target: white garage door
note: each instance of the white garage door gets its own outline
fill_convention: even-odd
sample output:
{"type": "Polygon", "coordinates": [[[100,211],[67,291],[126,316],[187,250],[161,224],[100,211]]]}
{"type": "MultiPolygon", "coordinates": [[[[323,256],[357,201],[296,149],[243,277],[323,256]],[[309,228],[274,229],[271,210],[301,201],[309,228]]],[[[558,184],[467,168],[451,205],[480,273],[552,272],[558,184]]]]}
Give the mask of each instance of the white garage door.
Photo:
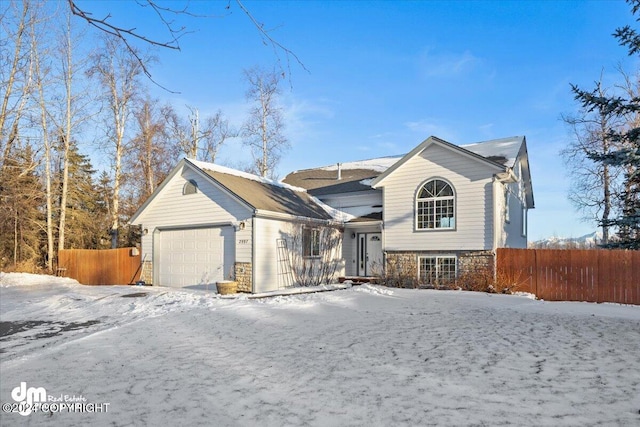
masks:
{"type": "Polygon", "coordinates": [[[214,284],[218,281],[227,279],[233,268],[235,250],[234,229],[230,226],[219,227],[166,230],[161,231],[157,237],[155,254],[157,258],[154,262],[158,269],[158,284],[162,286],[179,287],[184,287],[214,284]]]}

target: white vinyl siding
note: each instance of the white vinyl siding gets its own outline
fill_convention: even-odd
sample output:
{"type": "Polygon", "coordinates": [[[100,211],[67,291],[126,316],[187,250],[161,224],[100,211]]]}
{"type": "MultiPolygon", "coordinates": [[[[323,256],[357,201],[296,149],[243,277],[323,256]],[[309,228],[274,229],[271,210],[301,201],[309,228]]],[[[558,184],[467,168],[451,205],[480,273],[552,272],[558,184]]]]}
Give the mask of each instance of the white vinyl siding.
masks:
{"type": "MultiPolygon", "coordinates": [[[[286,282],[279,274],[278,267],[277,239],[283,239],[290,241],[295,229],[292,223],[287,221],[265,218],[254,218],[254,240],[255,256],[253,268],[254,286],[254,292],[257,293],[276,290],[285,286],[286,282]]],[[[288,259],[292,259],[290,253],[288,259]]]]}
{"type": "Polygon", "coordinates": [[[514,168],[515,174],[519,181],[514,183],[499,184],[502,194],[509,194],[500,201],[501,209],[498,209],[502,216],[498,218],[501,225],[499,232],[501,233],[496,244],[497,247],[522,248],[527,248],[527,235],[522,231],[526,229],[526,216],[522,212],[526,202],[525,199],[524,185],[520,176],[520,161],[517,162],[514,168]]]}
{"type": "MultiPolygon", "coordinates": [[[[153,261],[153,249],[154,229],[159,228],[185,228],[211,225],[236,224],[243,220],[247,225],[244,231],[250,233],[251,210],[200,175],[186,166],[182,171],[176,174],[156,196],[137,220],[148,232],[142,236],[142,255],[145,261],[153,261]],[[183,195],[183,189],[190,179],[197,183],[198,189],[194,194],[183,195]]],[[[250,258],[251,248],[249,239],[249,245],[242,245],[243,258],[250,258]]]]}
{"type": "Polygon", "coordinates": [[[238,224],[239,229],[235,232],[236,238],[236,262],[252,263],[252,246],[253,224],[253,219],[249,218],[241,222],[243,224],[241,228],[238,224]]]}
{"type": "Polygon", "coordinates": [[[420,154],[409,160],[385,179],[383,193],[385,210],[384,215],[385,250],[413,250],[417,251],[434,250],[490,250],[493,246],[493,179],[496,169],[482,162],[450,149],[435,145],[430,145],[420,154]],[[449,229],[422,231],[416,230],[415,217],[415,202],[416,192],[420,185],[432,178],[444,179],[451,184],[455,192],[455,230],[449,229]]]}

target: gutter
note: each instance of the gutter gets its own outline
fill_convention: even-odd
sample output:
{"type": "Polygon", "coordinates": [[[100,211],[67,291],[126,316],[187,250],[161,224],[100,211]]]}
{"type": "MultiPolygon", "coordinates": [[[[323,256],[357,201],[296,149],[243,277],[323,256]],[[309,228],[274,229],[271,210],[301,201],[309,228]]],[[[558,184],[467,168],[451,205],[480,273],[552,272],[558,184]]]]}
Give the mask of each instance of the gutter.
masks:
{"type": "Polygon", "coordinates": [[[342,222],[331,219],[325,219],[313,218],[304,216],[281,213],[270,211],[255,209],[254,212],[254,217],[283,220],[293,221],[314,222],[321,224],[325,224],[329,225],[334,224],[342,224],[342,222]]]}

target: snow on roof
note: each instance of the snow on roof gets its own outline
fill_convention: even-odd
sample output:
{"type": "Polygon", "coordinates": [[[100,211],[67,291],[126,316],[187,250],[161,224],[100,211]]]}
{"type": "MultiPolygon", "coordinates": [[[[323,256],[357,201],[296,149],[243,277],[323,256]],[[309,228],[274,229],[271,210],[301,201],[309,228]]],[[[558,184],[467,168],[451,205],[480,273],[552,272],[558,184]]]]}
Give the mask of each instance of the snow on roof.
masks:
{"type": "Polygon", "coordinates": [[[505,164],[506,166],[513,167],[523,141],[523,136],[516,136],[514,137],[510,137],[463,145],[458,146],[460,147],[499,163],[505,164]]]}
{"type": "MultiPolygon", "coordinates": [[[[462,145],[459,145],[459,147],[499,163],[505,162],[507,166],[513,166],[523,141],[523,136],[516,136],[462,145]],[[505,159],[501,162],[500,158],[505,159]]],[[[406,154],[390,156],[355,161],[339,163],[341,170],[358,169],[372,170],[381,173],[385,172],[389,168],[405,156],[406,154]]],[[[338,163],[320,167],[308,169],[309,170],[338,171],[338,163]]],[[[294,174],[305,171],[303,170],[298,170],[291,173],[294,174]]]]}
{"type": "MultiPolygon", "coordinates": [[[[371,170],[382,173],[404,156],[405,155],[398,155],[394,156],[390,156],[370,159],[340,163],[340,168],[344,170],[351,169],[358,169],[371,170]]],[[[313,170],[336,171],[338,170],[338,164],[334,164],[316,168],[312,168],[313,170]]],[[[293,172],[294,173],[301,172],[301,170],[293,172]]]]}
{"type": "Polygon", "coordinates": [[[347,221],[353,218],[349,214],[342,212],[327,205],[315,197],[309,195],[305,189],[215,164],[196,160],[188,159],[190,163],[203,170],[223,184],[231,191],[254,207],[271,211],[322,219],[327,219],[331,218],[337,221],[347,221]],[[257,183],[251,185],[242,179],[248,180],[257,183]]]}
{"type": "Polygon", "coordinates": [[[293,191],[302,192],[306,192],[306,189],[300,187],[296,187],[285,183],[256,175],[231,168],[212,163],[197,160],[188,158],[188,161],[199,168],[236,176],[266,184],[288,189],[293,191]]]}

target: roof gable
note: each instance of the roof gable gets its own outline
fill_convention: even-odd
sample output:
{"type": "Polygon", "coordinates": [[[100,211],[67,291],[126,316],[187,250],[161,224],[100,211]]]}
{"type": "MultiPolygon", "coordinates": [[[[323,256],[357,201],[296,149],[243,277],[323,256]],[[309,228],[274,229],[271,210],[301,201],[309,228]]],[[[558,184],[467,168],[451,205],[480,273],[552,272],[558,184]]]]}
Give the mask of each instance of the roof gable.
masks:
{"type": "MultiPolygon", "coordinates": [[[[137,210],[128,222],[131,224],[137,225],[141,224],[145,213],[168,185],[168,184],[174,180],[176,176],[184,171],[185,167],[188,167],[199,175],[205,179],[210,180],[210,178],[205,172],[189,163],[186,159],[182,159],[178,163],[169,173],[165,179],[162,182],[137,210]]],[[[252,206],[245,201],[233,194],[223,189],[231,198],[248,209],[252,209],[252,206]]]]}
{"type": "Polygon", "coordinates": [[[400,168],[411,159],[423,152],[426,149],[432,145],[436,144],[454,152],[484,163],[496,169],[496,171],[504,171],[507,167],[500,162],[502,159],[501,155],[494,158],[489,158],[467,149],[450,143],[434,136],[430,136],[430,137],[417,146],[371,182],[371,187],[376,188],[380,186],[386,178],[400,168]]]}
{"type": "Polygon", "coordinates": [[[218,165],[189,159],[182,159],[174,168],[163,182],[135,213],[129,222],[133,224],[139,224],[144,212],[167,185],[184,167],[188,167],[221,189],[231,197],[249,209],[309,218],[314,219],[329,220],[333,218],[320,202],[308,194],[305,190],[218,165]]]}

